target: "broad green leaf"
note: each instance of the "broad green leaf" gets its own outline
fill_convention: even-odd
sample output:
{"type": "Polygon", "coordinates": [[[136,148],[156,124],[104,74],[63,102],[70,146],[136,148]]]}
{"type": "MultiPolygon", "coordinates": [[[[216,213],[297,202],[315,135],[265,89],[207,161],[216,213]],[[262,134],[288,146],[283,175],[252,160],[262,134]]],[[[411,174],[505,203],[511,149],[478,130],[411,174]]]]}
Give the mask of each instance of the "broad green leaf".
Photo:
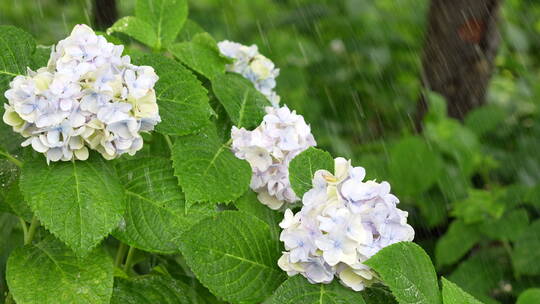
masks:
{"type": "Polygon", "coordinates": [[[169,159],[154,157],[148,157],[121,162],[117,167],[117,170],[126,193],[126,211],[124,217],[125,223],[113,232],[114,236],[130,245],[149,252],[166,253],[178,253],[182,239],[180,235],[194,224],[203,218],[212,214],[211,204],[196,204],[188,209],[176,178],[173,174],[172,163],[169,159]]]}
{"type": "Polygon", "coordinates": [[[20,169],[11,167],[8,162],[4,161],[6,163],[0,165],[3,169],[6,167],[2,166],[7,164],[12,169],[9,171],[2,171],[2,177],[7,177],[7,179],[2,178],[1,181],[3,186],[0,195],[0,205],[4,204],[10,210],[8,211],[20,217],[29,222],[31,221],[33,215],[28,205],[25,201],[19,189],[19,185],[20,169]]]}
{"type": "Polygon", "coordinates": [[[277,289],[272,297],[266,304],[295,304],[299,303],[306,304],[331,304],[335,303],[346,304],[363,304],[365,303],[361,293],[356,292],[342,285],[335,281],[330,284],[310,284],[304,276],[297,275],[288,279],[277,289]]]}
{"type": "Polygon", "coordinates": [[[184,64],[207,78],[211,79],[216,75],[225,73],[225,65],[229,62],[225,57],[221,56],[215,40],[207,33],[201,33],[195,35],[191,41],[187,42],[182,42],[174,44],[169,47],[169,51],[184,64]]]}
{"type": "Polygon", "coordinates": [[[470,224],[499,219],[503,214],[505,210],[505,204],[498,199],[499,193],[492,191],[472,189],[469,189],[469,194],[467,198],[463,200],[455,202],[453,205],[452,215],[453,215],[463,220],[466,224],[470,224]]]}
{"type": "Polygon", "coordinates": [[[164,134],[175,135],[186,135],[199,131],[204,125],[208,124],[212,111],[208,101],[207,91],[193,73],[179,63],[171,59],[158,55],[146,55],[135,61],[138,64],[148,65],[153,67],[160,78],[155,87],[159,110],[162,121],[156,126],[156,131],[164,134]]]}
{"type": "Polygon", "coordinates": [[[182,245],[181,249],[188,265],[202,283],[216,296],[230,302],[258,303],[267,298],[279,285],[285,278],[285,273],[278,268],[277,261],[281,253],[276,243],[272,239],[268,225],[254,216],[238,211],[225,211],[213,217],[205,219],[193,226],[191,230],[186,233],[186,240],[182,245]]]}
{"type": "Polygon", "coordinates": [[[442,167],[442,161],[438,153],[428,146],[424,140],[418,137],[411,136],[402,139],[390,149],[389,170],[391,180],[396,193],[400,195],[416,195],[428,190],[437,180],[440,176],[442,167]],[[430,168],[427,170],[419,170],[419,168],[430,168]]]}
{"type": "Polygon", "coordinates": [[[216,96],[224,107],[228,115],[237,127],[243,127],[251,130],[260,124],[265,114],[265,107],[271,105],[266,97],[256,90],[252,83],[240,75],[235,73],[225,73],[214,77],[211,81],[212,83],[212,89],[216,96]]]}
{"type": "Polygon", "coordinates": [[[222,143],[216,133],[215,125],[210,125],[198,134],[178,138],[175,143],[172,152],[172,156],[175,174],[178,178],[180,185],[184,191],[188,204],[196,202],[227,203],[233,201],[246,192],[249,187],[251,176],[251,169],[248,163],[235,157],[228,146],[222,143]]]}
{"type": "Polygon", "coordinates": [[[422,248],[414,243],[410,242],[401,242],[389,246],[381,250],[374,256],[364,263],[376,271],[395,296],[399,303],[404,304],[440,304],[441,300],[436,273],[434,268],[428,256],[422,248]]]}
{"type": "Polygon", "coordinates": [[[72,249],[79,255],[85,255],[115,228],[120,222],[124,209],[124,193],[113,167],[99,156],[93,154],[89,160],[83,161],[61,162],[52,163],[48,165],[41,156],[24,164],[20,181],[20,189],[26,201],[44,226],[72,249]]]}
{"type": "Polygon", "coordinates": [[[26,32],[13,26],[0,26],[0,102],[5,102],[4,94],[3,94],[8,87],[9,82],[14,76],[26,74],[27,68],[30,64],[32,56],[35,50],[36,46],[34,38],[26,32]]]}
{"type": "Polygon", "coordinates": [[[427,123],[424,130],[425,136],[443,152],[447,155],[454,159],[465,176],[469,176],[477,170],[483,156],[477,136],[470,130],[457,121],[452,119],[444,119],[435,123],[427,123]]]}
{"type": "Polygon", "coordinates": [[[152,48],[157,47],[158,42],[158,38],[154,29],[151,24],[148,23],[139,18],[131,16],[127,16],[129,17],[124,17],[114,23],[107,31],[108,35],[117,32],[122,33],[127,35],[152,48]]]}
{"type": "Polygon", "coordinates": [[[455,284],[448,280],[443,277],[441,281],[442,281],[442,295],[444,304],[482,304],[482,303],[469,294],[464,291],[455,284]]]}
{"type": "Polygon", "coordinates": [[[198,23],[190,19],[187,19],[179,34],[178,35],[177,40],[180,41],[189,41],[197,34],[206,32],[198,23]]]}
{"type": "Polygon", "coordinates": [[[395,298],[390,291],[386,287],[376,286],[379,284],[366,288],[362,293],[362,295],[366,304],[396,304],[398,303],[395,298]]]}
{"type": "Polygon", "coordinates": [[[60,303],[81,304],[93,303],[98,304],[108,304],[111,297],[113,285],[113,266],[112,259],[100,248],[95,249],[86,258],[80,258],[59,241],[50,236],[39,243],[16,249],[9,258],[7,268],[7,279],[10,290],[17,304],[56,304],[60,303]]]}
{"type": "Polygon", "coordinates": [[[540,260],[540,220],[536,220],[521,234],[514,244],[514,249],[512,253],[512,262],[516,273],[530,275],[536,275],[540,274],[540,263],[537,262],[540,260]]]}
{"type": "Polygon", "coordinates": [[[481,136],[493,131],[497,130],[508,116],[505,112],[503,108],[498,105],[494,104],[489,104],[477,108],[467,113],[465,120],[465,125],[479,136],[481,136]]]}
{"type": "Polygon", "coordinates": [[[509,240],[513,241],[519,238],[524,231],[526,231],[529,225],[529,217],[526,209],[519,209],[513,210],[503,215],[500,219],[494,220],[485,221],[481,224],[480,229],[483,234],[495,240],[509,240]]]}
{"type": "Polygon", "coordinates": [[[458,267],[452,272],[448,279],[456,284],[466,292],[472,295],[479,300],[486,303],[499,303],[488,297],[496,289],[500,288],[500,282],[505,279],[505,275],[510,269],[507,252],[501,247],[476,250],[471,257],[460,263],[458,267]]]}
{"type": "Polygon", "coordinates": [[[475,244],[481,240],[482,236],[480,233],[477,225],[468,225],[460,220],[454,220],[450,225],[447,231],[437,242],[435,250],[435,258],[437,266],[439,267],[452,264],[456,262],[466,254],[475,244]]]}
{"type": "Polygon", "coordinates": [[[540,303],[540,288],[530,288],[521,293],[517,300],[516,304],[535,304],[540,303]]]}
{"type": "Polygon", "coordinates": [[[186,295],[188,291],[188,286],[180,282],[168,277],[155,275],[147,275],[145,276],[139,276],[127,279],[120,278],[116,278],[115,282],[113,295],[111,300],[111,304],[148,304],[152,303],[167,304],[187,304],[191,303],[188,299],[186,295]]]}
{"type": "Polygon", "coordinates": [[[252,191],[248,191],[243,195],[239,199],[235,201],[234,205],[241,211],[251,214],[266,222],[269,226],[272,237],[281,245],[281,243],[279,240],[279,236],[281,232],[279,225],[283,218],[283,213],[273,210],[269,208],[258,200],[256,193],[252,191]]]}
{"type": "Polygon", "coordinates": [[[34,54],[33,54],[29,65],[32,70],[36,70],[43,67],[46,67],[48,63],[50,57],[51,51],[51,47],[49,46],[44,46],[38,45],[35,50],[34,54]]]}
{"type": "Polygon", "coordinates": [[[157,42],[156,46],[158,49],[163,48],[167,48],[176,38],[183,26],[187,18],[188,12],[188,5],[187,0],[137,0],[135,10],[135,16],[145,22],[153,26],[154,29],[157,36],[157,42]]]}
{"type": "Polygon", "coordinates": [[[304,194],[306,192],[312,188],[312,182],[314,175],[317,170],[326,170],[333,173],[334,169],[334,160],[331,155],[327,152],[316,148],[310,147],[295,157],[291,162],[289,166],[289,178],[293,189],[297,196],[301,198],[304,194]]]}

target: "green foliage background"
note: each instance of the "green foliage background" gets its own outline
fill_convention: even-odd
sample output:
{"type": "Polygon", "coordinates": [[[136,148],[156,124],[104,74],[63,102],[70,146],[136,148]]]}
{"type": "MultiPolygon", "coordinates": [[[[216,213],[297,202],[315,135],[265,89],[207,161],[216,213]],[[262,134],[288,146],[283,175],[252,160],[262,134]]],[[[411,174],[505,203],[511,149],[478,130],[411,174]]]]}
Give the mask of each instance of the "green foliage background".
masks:
{"type": "MultiPolygon", "coordinates": [[[[463,123],[446,117],[444,100],[435,94],[429,94],[430,111],[424,120],[425,128],[421,136],[413,132],[416,104],[422,91],[420,83],[420,66],[428,0],[274,0],[194,0],[189,3],[189,17],[218,40],[228,39],[246,44],[256,43],[263,54],[272,59],[281,70],[277,86],[282,102],[301,113],[311,125],[319,147],[337,156],[352,158],[354,164],[366,167],[369,178],[390,181],[403,209],[410,211],[409,218],[417,233],[416,240],[434,261],[437,272],[485,303],[513,303],[525,289],[540,285],[540,211],[540,23],[540,4],[534,1],[508,0],[504,2],[500,27],[503,38],[487,98],[487,105],[468,114],[463,123]]],[[[0,1],[0,23],[17,26],[31,33],[40,45],[50,45],[66,36],[76,23],[92,23],[91,1],[46,0],[26,1],[0,1]]],[[[20,236],[16,218],[0,213],[0,243],[0,248],[17,247],[20,236]]],[[[121,16],[134,16],[134,1],[118,1],[121,16]]],[[[154,279],[125,282],[119,288],[136,288],[154,279]]],[[[442,284],[449,287],[448,294],[460,293],[447,280],[442,284]]],[[[6,251],[0,253],[0,265],[6,262],[6,251]]],[[[202,66],[199,74],[215,73],[202,66]]],[[[3,176],[2,186],[9,185],[9,177],[3,176]]],[[[166,263],[182,264],[186,262],[172,259],[166,263]]],[[[171,134],[181,134],[183,130],[167,130],[171,134]]],[[[133,200],[127,208],[136,208],[137,201],[133,200]]],[[[6,286],[0,282],[0,294],[6,286]]],[[[144,47],[134,42],[135,49],[144,47]]],[[[198,198],[188,198],[186,204],[198,198]]],[[[131,237],[128,230],[123,238],[131,237]]],[[[182,284],[190,284],[189,277],[182,284]]],[[[533,290],[526,297],[533,298],[533,290]]],[[[191,22],[185,26],[197,27],[191,22]]]]}

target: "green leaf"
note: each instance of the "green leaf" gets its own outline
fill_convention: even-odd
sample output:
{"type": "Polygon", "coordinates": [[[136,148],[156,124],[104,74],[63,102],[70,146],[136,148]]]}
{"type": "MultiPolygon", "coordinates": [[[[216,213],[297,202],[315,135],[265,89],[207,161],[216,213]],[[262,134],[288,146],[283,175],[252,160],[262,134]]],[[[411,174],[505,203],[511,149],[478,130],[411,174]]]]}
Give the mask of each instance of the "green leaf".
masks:
{"type": "Polygon", "coordinates": [[[499,106],[495,104],[490,104],[474,109],[467,113],[465,120],[465,125],[479,136],[481,136],[494,131],[497,130],[508,116],[503,109],[499,106]]]}
{"type": "Polygon", "coordinates": [[[514,244],[514,249],[512,253],[512,262],[516,273],[528,275],[536,275],[540,274],[540,263],[537,262],[540,258],[540,220],[536,220],[521,234],[514,244]]]}
{"type": "Polygon", "coordinates": [[[456,262],[466,254],[475,244],[481,240],[482,236],[479,231],[477,225],[468,225],[460,220],[454,220],[450,225],[447,231],[437,242],[435,252],[436,263],[438,267],[452,264],[456,262]]]}
{"type": "Polygon", "coordinates": [[[24,164],[20,181],[20,189],[26,201],[44,226],[65,243],[79,255],[85,255],[115,228],[120,222],[124,209],[124,194],[118,178],[113,168],[99,156],[94,153],[88,161],[58,162],[47,165],[43,157],[39,157],[24,164]]]}
{"type": "Polygon", "coordinates": [[[139,18],[131,16],[127,16],[129,17],[124,17],[115,22],[107,31],[109,35],[115,32],[123,33],[152,48],[157,47],[158,42],[158,38],[151,24],[148,23],[139,18]]]}
{"type": "Polygon", "coordinates": [[[437,180],[440,176],[442,167],[442,161],[438,153],[428,146],[425,141],[418,137],[409,136],[402,139],[390,149],[389,170],[391,180],[396,193],[403,195],[408,195],[412,196],[427,191],[430,187],[434,185],[437,180]],[[419,168],[429,168],[429,170],[419,170],[419,168]]]}
{"type": "Polygon", "coordinates": [[[334,160],[331,155],[327,152],[316,148],[310,147],[295,157],[291,162],[289,166],[289,176],[292,187],[297,196],[301,198],[304,194],[306,192],[312,188],[312,182],[314,175],[317,170],[326,170],[333,173],[334,164],[334,160]]]}
{"type": "Polygon", "coordinates": [[[182,42],[174,44],[169,47],[169,51],[184,64],[209,79],[210,79],[219,74],[223,74],[225,71],[225,65],[230,61],[221,55],[215,41],[208,33],[199,33],[201,34],[196,34],[190,42],[182,42]]]}
{"type": "Polygon", "coordinates": [[[502,216],[505,210],[505,204],[497,199],[499,194],[492,191],[481,190],[473,189],[469,189],[469,196],[465,199],[454,203],[452,214],[453,215],[463,220],[467,224],[471,224],[491,220],[497,220],[502,216]]]}
{"type": "Polygon", "coordinates": [[[198,134],[178,138],[175,143],[172,152],[172,156],[175,173],[184,192],[188,203],[200,202],[223,203],[234,201],[247,191],[249,187],[251,176],[251,169],[248,163],[235,157],[228,146],[222,143],[216,133],[215,125],[210,125],[198,134]]]}
{"type": "Polygon", "coordinates": [[[482,249],[474,252],[472,256],[466,260],[460,263],[456,270],[451,273],[449,279],[460,287],[466,292],[472,295],[476,298],[486,303],[499,303],[488,297],[496,289],[500,288],[500,281],[505,280],[506,274],[510,269],[506,251],[501,247],[482,249]]]}
{"type": "Polygon", "coordinates": [[[265,114],[265,107],[271,105],[266,97],[256,90],[252,83],[240,75],[235,73],[225,73],[214,77],[211,81],[212,83],[212,89],[216,96],[224,107],[228,115],[237,127],[243,127],[251,130],[260,124],[265,114]]]}
{"type": "Polygon", "coordinates": [[[299,303],[306,304],[329,304],[333,303],[348,304],[365,304],[364,300],[360,293],[354,291],[342,285],[335,281],[330,284],[312,284],[307,281],[307,279],[299,275],[297,275],[288,279],[277,289],[272,297],[266,304],[295,304],[299,303]]]}
{"type": "Polygon", "coordinates": [[[179,34],[177,38],[177,40],[182,41],[189,41],[197,34],[206,32],[198,23],[190,19],[187,19],[179,34]]]}
{"type": "Polygon", "coordinates": [[[517,300],[516,304],[535,304],[540,303],[540,288],[530,288],[521,293],[517,300]]]}
{"type": "Polygon", "coordinates": [[[158,49],[163,48],[167,48],[176,38],[183,26],[187,18],[188,12],[188,5],[187,0],[137,0],[135,10],[135,16],[143,21],[153,26],[154,29],[157,36],[157,42],[156,46],[158,49]]]}
{"type": "Polygon", "coordinates": [[[191,303],[186,296],[188,292],[188,286],[180,282],[168,277],[155,275],[147,275],[145,276],[140,276],[127,279],[120,278],[116,278],[113,295],[111,300],[111,304],[147,304],[151,303],[168,304],[187,304],[191,303]]]}
{"type": "Polygon", "coordinates": [[[62,303],[79,304],[88,303],[103,304],[108,303],[111,297],[113,285],[113,264],[111,258],[100,248],[95,250],[85,258],[78,258],[75,254],[59,241],[50,236],[39,243],[16,249],[9,258],[7,268],[7,279],[10,290],[17,304],[55,304],[62,303]]]}
{"type": "Polygon", "coordinates": [[[51,51],[51,47],[49,46],[44,46],[38,45],[40,46],[37,46],[34,53],[31,58],[30,67],[32,70],[36,70],[43,67],[46,67],[48,63],[50,57],[51,51]]]}
{"type": "Polygon", "coordinates": [[[401,304],[441,304],[441,297],[438,286],[437,277],[433,266],[428,256],[421,247],[411,242],[401,242],[389,246],[383,249],[364,263],[375,270],[380,276],[385,284],[388,285],[393,294],[401,304]]]}
{"type": "Polygon", "coordinates": [[[529,219],[527,211],[524,209],[517,209],[509,212],[505,214],[499,219],[495,220],[491,220],[482,222],[480,229],[483,234],[495,240],[509,240],[513,241],[519,238],[522,233],[527,230],[529,223],[529,219]]]}
{"type": "Polygon", "coordinates": [[[280,246],[282,244],[279,240],[279,236],[281,232],[279,225],[283,218],[283,214],[277,211],[271,209],[266,206],[259,201],[255,192],[251,191],[247,191],[244,195],[242,195],[239,199],[235,201],[234,205],[241,211],[251,214],[257,217],[265,222],[269,225],[270,231],[273,239],[277,241],[280,246]]]}
{"type": "Polygon", "coordinates": [[[121,162],[117,167],[121,182],[124,186],[126,197],[125,225],[122,225],[112,234],[127,244],[146,251],[160,253],[174,253],[178,252],[182,240],[181,235],[194,224],[203,218],[213,213],[210,204],[197,204],[188,209],[176,178],[173,174],[172,163],[168,159],[156,157],[148,157],[121,162]]]}
{"type": "Polygon", "coordinates": [[[182,245],[182,251],[187,263],[200,281],[214,294],[220,298],[232,303],[243,302],[252,303],[261,302],[273,292],[285,278],[285,273],[277,267],[277,261],[281,253],[276,243],[272,239],[268,225],[254,216],[238,211],[225,211],[213,217],[205,219],[193,226],[191,230],[186,233],[186,241],[182,245]]]}
{"type": "Polygon", "coordinates": [[[391,293],[386,287],[376,286],[379,284],[366,288],[362,293],[362,295],[366,304],[396,304],[398,303],[395,298],[391,293]]]}
{"type": "Polygon", "coordinates": [[[202,85],[192,72],[179,63],[171,59],[158,55],[145,55],[137,60],[137,64],[149,65],[153,67],[160,78],[155,87],[159,108],[159,112],[162,120],[156,127],[156,131],[164,134],[173,135],[184,135],[191,134],[198,131],[209,122],[209,118],[213,112],[208,102],[207,90],[202,85]]]}
{"type": "Polygon", "coordinates": [[[441,281],[442,281],[442,295],[444,304],[482,304],[482,302],[475,299],[475,298],[464,291],[455,284],[448,280],[443,277],[441,281]]]}
{"type": "Polygon", "coordinates": [[[0,101],[2,104],[5,100],[4,93],[8,86],[9,82],[14,76],[26,74],[27,68],[30,64],[32,56],[35,50],[36,46],[34,38],[26,32],[13,26],[0,26],[0,101]]]}

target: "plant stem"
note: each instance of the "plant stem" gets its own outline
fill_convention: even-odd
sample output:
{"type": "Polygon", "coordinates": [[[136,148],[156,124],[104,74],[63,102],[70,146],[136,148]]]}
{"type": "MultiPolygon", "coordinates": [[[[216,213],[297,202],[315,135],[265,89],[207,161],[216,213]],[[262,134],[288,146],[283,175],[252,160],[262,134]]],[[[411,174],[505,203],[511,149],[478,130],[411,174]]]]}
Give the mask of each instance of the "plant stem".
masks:
{"type": "Polygon", "coordinates": [[[168,135],[164,135],[164,137],[168,145],[170,150],[172,151],[173,147],[173,144],[169,136],[168,135]]]}
{"type": "Polygon", "coordinates": [[[26,240],[28,236],[27,237],[28,232],[28,228],[24,219],[20,217],[19,216],[19,220],[21,224],[23,232],[23,240],[26,240]]]}
{"type": "Polygon", "coordinates": [[[28,232],[24,240],[24,245],[27,245],[31,243],[39,225],[39,221],[35,215],[34,215],[32,219],[30,227],[28,230],[28,232]]]}
{"type": "Polygon", "coordinates": [[[128,248],[127,245],[121,242],[119,246],[115,260],[115,267],[120,267],[125,257],[126,252],[128,248]]]}
{"type": "Polygon", "coordinates": [[[124,270],[127,274],[127,271],[131,268],[131,264],[133,259],[136,248],[132,246],[130,246],[129,249],[125,264],[124,265],[124,270]]]}
{"type": "Polygon", "coordinates": [[[5,151],[1,151],[0,149],[0,155],[3,155],[5,157],[14,164],[19,167],[22,168],[23,164],[21,161],[17,159],[13,156],[7,152],[5,151]]]}

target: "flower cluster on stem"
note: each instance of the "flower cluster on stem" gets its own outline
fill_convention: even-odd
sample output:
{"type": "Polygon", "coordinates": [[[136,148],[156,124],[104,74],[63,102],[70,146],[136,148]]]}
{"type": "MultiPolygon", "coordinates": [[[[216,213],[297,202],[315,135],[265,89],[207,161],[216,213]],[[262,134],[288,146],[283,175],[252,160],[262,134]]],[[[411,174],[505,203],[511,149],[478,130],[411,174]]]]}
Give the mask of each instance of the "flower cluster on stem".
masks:
{"type": "Polygon", "coordinates": [[[152,67],[131,65],[130,56],[122,56],[123,46],[110,43],[102,36],[96,35],[92,29],[85,25],[76,25],[69,37],[59,42],[53,49],[47,66],[34,71],[28,70],[27,74],[15,77],[5,95],[9,103],[5,105],[4,121],[25,138],[23,146],[31,145],[33,149],[46,155],[47,161],[65,161],[75,159],[84,160],[88,158],[89,149],[97,150],[105,159],[113,159],[125,153],[132,155],[142,148],[143,142],[140,132],[151,131],[160,120],[154,87],[158,77],[152,67]]]}
{"type": "Polygon", "coordinates": [[[325,170],[320,170],[316,172],[312,181],[313,188],[304,194],[302,201],[303,205],[300,211],[295,214],[289,209],[286,210],[284,218],[280,225],[283,229],[279,239],[284,242],[286,250],[277,264],[290,275],[301,274],[312,283],[330,283],[336,275],[342,284],[356,291],[361,290],[376,281],[375,275],[369,267],[362,263],[385,247],[401,241],[412,241],[414,237],[414,230],[407,222],[407,213],[397,208],[398,198],[390,193],[390,185],[386,182],[379,183],[371,180],[365,181],[365,170],[361,167],[352,167],[349,161],[338,157],[335,161],[335,173],[333,174],[325,170]]]}
{"type": "Polygon", "coordinates": [[[252,168],[251,188],[258,193],[258,197],[261,202],[273,209],[278,209],[285,203],[292,203],[299,200],[292,188],[289,179],[289,164],[293,158],[308,148],[316,144],[309,125],[307,125],[303,117],[290,110],[286,105],[280,108],[267,107],[263,122],[255,129],[251,131],[241,128],[233,127],[231,133],[233,151],[238,158],[247,160],[252,168]]]}

